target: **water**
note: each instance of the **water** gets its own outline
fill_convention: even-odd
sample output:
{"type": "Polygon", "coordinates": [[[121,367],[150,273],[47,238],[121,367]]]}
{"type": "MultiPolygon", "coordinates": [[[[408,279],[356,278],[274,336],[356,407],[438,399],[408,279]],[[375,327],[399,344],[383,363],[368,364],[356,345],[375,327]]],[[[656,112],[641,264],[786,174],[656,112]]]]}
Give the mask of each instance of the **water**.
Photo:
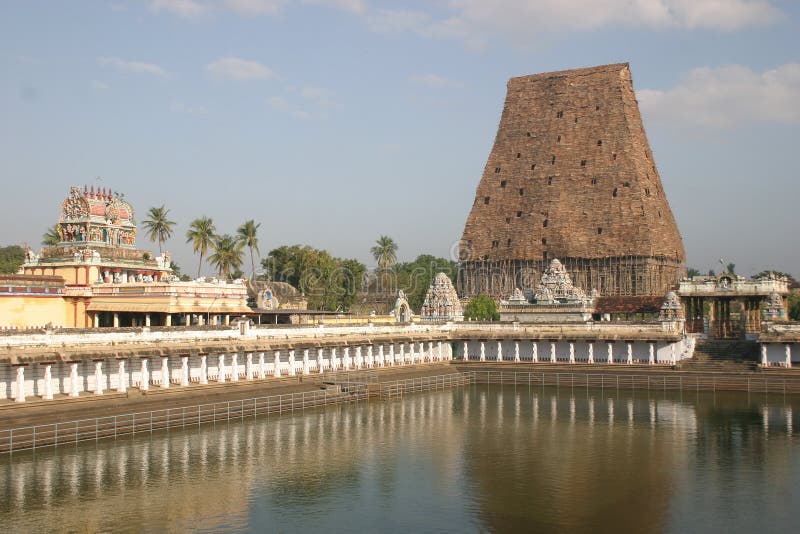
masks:
{"type": "Polygon", "coordinates": [[[0,457],[0,524],[6,532],[188,532],[297,532],[301,531],[390,532],[568,531],[573,532],[793,532],[800,523],[800,449],[797,445],[800,399],[725,393],[658,393],[517,386],[471,386],[464,389],[417,394],[398,401],[333,407],[288,416],[253,419],[96,444],[88,444],[0,457]]]}

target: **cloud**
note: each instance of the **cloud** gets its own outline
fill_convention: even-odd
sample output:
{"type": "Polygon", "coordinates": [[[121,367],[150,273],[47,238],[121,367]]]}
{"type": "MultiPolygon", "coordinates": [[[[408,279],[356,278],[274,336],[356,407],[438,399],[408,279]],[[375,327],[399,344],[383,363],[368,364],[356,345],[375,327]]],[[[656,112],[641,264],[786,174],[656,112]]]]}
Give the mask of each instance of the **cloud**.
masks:
{"type": "Polygon", "coordinates": [[[311,119],[311,114],[304,110],[298,108],[292,105],[282,97],[276,96],[267,97],[267,104],[274,109],[280,111],[288,113],[300,119],[311,119]]]}
{"type": "Polygon", "coordinates": [[[318,5],[334,8],[358,14],[364,14],[367,10],[367,6],[365,0],[303,0],[303,4],[318,5]]]}
{"type": "Polygon", "coordinates": [[[101,81],[96,80],[92,80],[91,85],[92,89],[96,91],[104,91],[109,89],[109,85],[101,81]]]}
{"type": "Polygon", "coordinates": [[[97,64],[104,66],[110,66],[122,71],[138,74],[150,74],[163,77],[167,76],[167,71],[155,64],[137,61],[129,61],[114,57],[97,57],[97,64]]]}
{"type": "Polygon", "coordinates": [[[286,3],[286,0],[224,0],[221,7],[236,13],[246,15],[257,15],[268,14],[273,15],[278,13],[286,3]]]}
{"type": "Polygon", "coordinates": [[[182,102],[178,101],[171,104],[170,110],[174,112],[190,115],[197,117],[204,117],[208,115],[208,109],[203,106],[189,106],[182,102]]]}
{"type": "Polygon", "coordinates": [[[196,0],[150,0],[149,5],[150,9],[154,12],[159,13],[163,11],[177,15],[184,18],[196,18],[210,13],[211,7],[208,3],[200,2],[196,0]]]}
{"type": "Polygon", "coordinates": [[[276,74],[268,67],[258,62],[234,57],[222,57],[210,63],[206,66],[206,70],[214,77],[220,79],[245,80],[277,78],[276,74]]]}
{"type": "Polygon", "coordinates": [[[413,83],[431,88],[438,89],[450,87],[457,87],[462,84],[459,83],[433,73],[429,73],[427,74],[415,74],[410,76],[409,80],[413,83]]]}
{"type": "Polygon", "coordinates": [[[646,118],[678,126],[698,126],[716,128],[729,128],[752,123],[769,123],[800,124],[800,108],[797,104],[800,99],[800,63],[789,63],[759,73],[739,64],[714,68],[708,67],[693,69],[673,88],[666,90],[641,90],[636,93],[641,109],[646,118]]]}

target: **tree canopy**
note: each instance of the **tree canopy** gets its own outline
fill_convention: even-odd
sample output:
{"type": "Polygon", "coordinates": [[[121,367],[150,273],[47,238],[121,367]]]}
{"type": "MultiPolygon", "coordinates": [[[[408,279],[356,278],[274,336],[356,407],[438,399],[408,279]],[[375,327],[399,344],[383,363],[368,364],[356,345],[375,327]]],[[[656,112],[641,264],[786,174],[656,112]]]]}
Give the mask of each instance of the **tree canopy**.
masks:
{"type": "Polygon", "coordinates": [[[53,225],[48,228],[46,232],[42,235],[42,239],[41,244],[44,246],[56,246],[61,242],[61,238],[57,230],[57,225],[53,225]]]}
{"type": "Polygon", "coordinates": [[[370,249],[372,255],[381,270],[385,270],[393,266],[397,262],[396,254],[398,249],[397,245],[391,237],[385,235],[381,235],[376,242],[375,246],[370,249]]]}
{"type": "Polygon", "coordinates": [[[302,292],[308,300],[309,309],[332,311],[348,311],[355,301],[357,292],[361,289],[361,283],[367,267],[357,260],[333,257],[329,252],[304,245],[284,245],[269,252],[268,257],[262,261],[262,265],[267,272],[266,277],[270,280],[288,283],[302,292]]]}
{"type": "Polygon", "coordinates": [[[210,217],[203,216],[194,220],[190,224],[189,229],[186,233],[187,243],[191,243],[195,253],[199,253],[199,261],[197,273],[198,278],[200,274],[204,255],[213,247],[216,234],[216,228],[213,221],[210,217]]]}
{"type": "Polygon", "coordinates": [[[25,260],[25,252],[22,247],[15,245],[10,245],[12,246],[0,247],[0,273],[5,274],[15,274],[19,269],[25,260]]]}
{"type": "Polygon", "coordinates": [[[500,317],[497,304],[492,298],[485,294],[480,294],[471,299],[465,308],[464,312],[464,316],[466,320],[489,321],[498,321],[500,317]]]}
{"type": "Polygon", "coordinates": [[[249,249],[251,262],[251,276],[255,277],[255,270],[254,251],[260,254],[257,234],[258,228],[262,225],[259,223],[255,223],[255,221],[250,219],[237,228],[237,239],[245,246],[249,249]]]}
{"type": "Polygon", "coordinates": [[[209,257],[209,262],[218,269],[218,273],[221,277],[228,278],[232,276],[233,272],[238,270],[242,266],[243,260],[242,243],[233,237],[226,234],[227,235],[216,236],[213,243],[213,252],[209,257]]]}
{"type": "Polygon", "coordinates": [[[148,238],[152,241],[158,243],[159,247],[159,254],[163,253],[163,243],[171,237],[172,235],[175,222],[168,219],[169,210],[163,205],[160,207],[152,207],[148,210],[147,217],[143,222],[148,238]]]}

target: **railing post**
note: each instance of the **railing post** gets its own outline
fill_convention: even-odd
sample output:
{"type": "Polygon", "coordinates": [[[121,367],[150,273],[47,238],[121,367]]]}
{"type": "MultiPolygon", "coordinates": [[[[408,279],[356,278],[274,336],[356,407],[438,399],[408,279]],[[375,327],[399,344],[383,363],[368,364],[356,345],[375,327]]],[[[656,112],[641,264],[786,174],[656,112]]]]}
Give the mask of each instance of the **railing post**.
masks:
{"type": "Polygon", "coordinates": [[[32,447],[34,451],[36,447],[36,426],[33,426],[32,433],[32,447]]]}
{"type": "Polygon", "coordinates": [[[114,439],[116,442],[117,436],[117,417],[115,414],[114,419],[114,439]]]}

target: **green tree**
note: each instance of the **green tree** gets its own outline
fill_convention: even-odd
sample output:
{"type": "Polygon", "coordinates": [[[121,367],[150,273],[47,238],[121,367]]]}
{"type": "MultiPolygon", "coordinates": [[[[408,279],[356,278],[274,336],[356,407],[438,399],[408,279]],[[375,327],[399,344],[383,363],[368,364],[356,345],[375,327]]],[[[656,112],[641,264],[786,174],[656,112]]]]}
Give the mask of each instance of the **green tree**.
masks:
{"type": "Polygon", "coordinates": [[[692,278],[696,276],[700,276],[702,274],[701,273],[698,269],[694,268],[688,268],[687,272],[687,276],[688,278],[692,278]]]}
{"type": "Polygon", "coordinates": [[[396,253],[399,247],[390,236],[381,235],[374,246],[370,249],[372,254],[380,269],[384,271],[393,266],[397,262],[396,253]]]}
{"type": "Polygon", "coordinates": [[[735,274],[735,264],[731,262],[729,262],[725,267],[725,271],[729,273],[730,274],[735,274]]]}
{"type": "Polygon", "coordinates": [[[303,245],[284,246],[269,251],[268,257],[261,261],[268,279],[288,283],[303,293],[308,301],[309,309],[333,311],[347,311],[355,301],[356,296],[361,287],[361,281],[366,270],[366,266],[354,259],[336,258],[326,251],[303,245]]]}
{"type": "Polygon", "coordinates": [[[249,248],[251,263],[251,277],[255,277],[255,264],[253,250],[260,254],[258,243],[257,231],[261,224],[257,224],[251,219],[242,224],[237,230],[237,239],[245,246],[249,248]]]}
{"type": "Polygon", "coordinates": [[[496,302],[487,295],[482,294],[473,297],[467,305],[464,311],[464,317],[469,320],[486,321],[498,321],[500,316],[496,302]]]}
{"type": "Polygon", "coordinates": [[[12,246],[0,247],[0,273],[5,274],[16,274],[25,260],[25,252],[22,247],[15,245],[10,245],[12,246]]]}
{"type": "Polygon", "coordinates": [[[230,278],[233,271],[241,268],[243,261],[243,244],[233,237],[227,234],[214,237],[213,248],[214,252],[209,256],[208,261],[218,269],[219,276],[226,278],[230,278]]]}
{"type": "Polygon", "coordinates": [[[213,247],[214,241],[216,234],[216,227],[210,217],[203,216],[190,222],[190,227],[186,234],[187,243],[191,243],[195,253],[199,253],[199,261],[197,273],[199,279],[204,255],[213,247]]]}
{"type": "Polygon", "coordinates": [[[163,205],[160,207],[151,207],[148,211],[148,218],[144,220],[143,224],[146,230],[148,238],[154,242],[158,242],[159,248],[159,253],[163,254],[163,243],[171,237],[172,235],[175,222],[168,219],[169,210],[163,205]]]}
{"type": "Polygon", "coordinates": [[[796,290],[792,290],[788,296],[787,302],[788,314],[789,319],[793,321],[800,321],[800,290],[794,289],[796,290]]]}
{"type": "Polygon", "coordinates": [[[56,246],[61,242],[61,238],[57,230],[57,225],[53,225],[48,228],[46,232],[42,235],[42,239],[41,244],[44,246],[56,246]]]}

